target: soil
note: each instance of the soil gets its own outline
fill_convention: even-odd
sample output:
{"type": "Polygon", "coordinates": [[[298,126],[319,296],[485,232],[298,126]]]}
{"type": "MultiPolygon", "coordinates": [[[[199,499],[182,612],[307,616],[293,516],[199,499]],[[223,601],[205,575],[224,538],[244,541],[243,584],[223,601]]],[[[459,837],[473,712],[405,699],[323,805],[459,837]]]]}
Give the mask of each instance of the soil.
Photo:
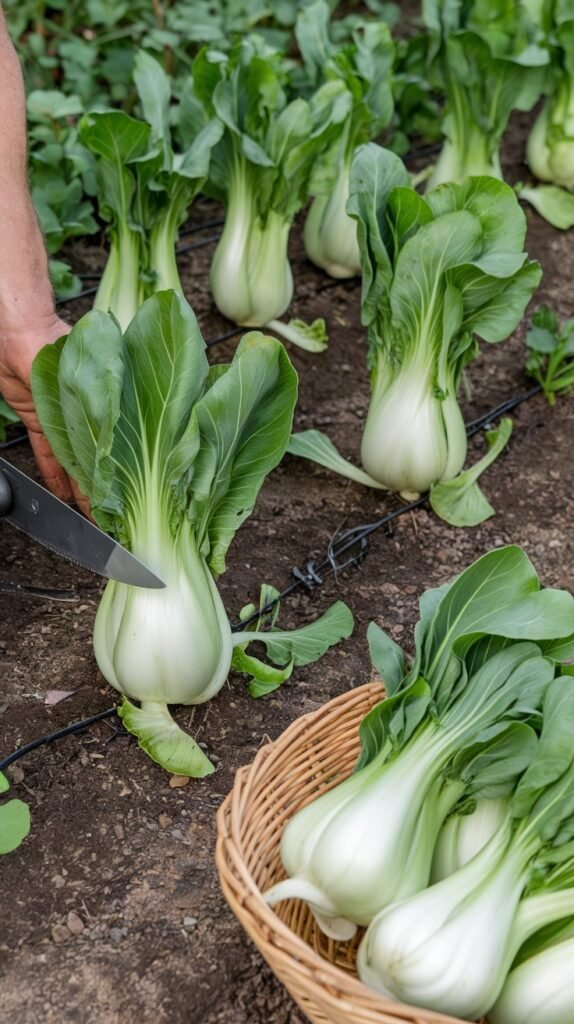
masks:
{"type": "MultiPolygon", "coordinates": [[[[395,521],[392,532],[374,532],[363,565],[329,577],[313,592],[302,590],[284,603],[282,621],[289,626],[308,621],[340,597],[349,603],[356,617],[355,635],[266,698],[254,702],[237,674],[207,706],[177,709],[176,719],[204,742],[218,768],[213,777],[171,789],[169,776],[149,761],[114,718],[29,754],[9,769],[14,793],[30,803],[33,829],[19,851],[0,861],[1,1024],[128,1024],[144,1022],[179,1024],[303,1024],[304,1019],[249,941],[221,895],[214,864],[215,812],[232,785],[235,771],[298,716],[371,677],[365,630],[373,618],[408,649],[421,592],[450,578],[486,550],[510,542],[521,544],[532,558],[545,584],[572,589],[574,581],[571,484],[574,473],[574,398],[561,399],[551,408],[538,396],[517,409],[510,447],[489,471],[484,487],[497,515],[474,530],[453,529],[422,508],[395,521]]],[[[108,708],[115,696],[96,669],[91,646],[92,628],[103,582],[59,559],[5,525],[0,530],[0,577],[78,591],[79,601],[69,604],[0,596],[0,751],[3,756],[26,742],[108,708]],[[45,696],[52,690],[74,691],[65,701],[48,707],[45,696]]],[[[220,590],[231,616],[256,595],[263,580],[282,588],[290,581],[292,568],[323,557],[330,537],[341,527],[370,522],[398,504],[302,461],[287,458],[265,483],[255,511],[233,542],[220,590]]],[[[360,327],[358,281],[334,284],[305,260],[298,227],[291,244],[297,296],[291,313],[306,319],[325,316],[331,333],[328,353],[318,356],[289,349],[301,379],[296,426],[323,428],[347,457],[357,458],[369,393],[364,332],[360,327]]],[[[469,420],[529,386],[524,371],[524,324],[506,345],[488,346],[472,367],[464,411],[469,420]]],[[[535,302],[549,302],[562,316],[571,315],[572,233],[558,233],[528,208],[528,248],[544,264],[545,278],[535,302]]],[[[207,286],[213,242],[181,255],[184,286],[208,339],[230,328],[212,307],[207,286]]],[[[506,147],[508,180],[525,177],[520,161],[529,118],[515,121],[506,147]]],[[[72,249],[75,267],[85,272],[103,266],[104,250],[80,241],[72,249]]],[[[8,455],[24,471],[35,473],[29,448],[15,447],[8,455]]],[[[204,201],[193,212],[193,221],[218,215],[214,205],[204,201]]],[[[211,348],[215,361],[228,359],[236,343],[232,341],[211,348]]],[[[89,305],[81,300],[70,304],[66,314],[74,321],[89,305]]],[[[481,434],[472,443],[474,456],[485,450],[481,434]]]]}

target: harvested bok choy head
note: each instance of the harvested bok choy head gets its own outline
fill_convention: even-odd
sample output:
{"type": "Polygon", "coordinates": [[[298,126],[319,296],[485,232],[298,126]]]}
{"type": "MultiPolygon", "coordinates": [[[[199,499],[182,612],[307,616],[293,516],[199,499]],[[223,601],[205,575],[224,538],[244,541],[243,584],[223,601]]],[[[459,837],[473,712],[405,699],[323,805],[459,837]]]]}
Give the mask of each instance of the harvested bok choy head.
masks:
{"type": "Polygon", "coordinates": [[[565,924],[554,926],[539,933],[522,949],[516,962],[506,981],[500,997],[487,1017],[490,1024],[571,1024],[574,1004],[574,974],[572,967],[574,960],[574,919],[565,924]]]}
{"type": "Polygon", "coordinates": [[[439,89],[445,93],[447,111],[444,125],[445,143],[427,186],[432,188],[444,182],[461,182],[469,176],[491,175],[501,179],[500,144],[513,109],[528,110],[535,104],[543,89],[549,57],[547,48],[537,43],[538,26],[520,1],[510,4],[505,0],[472,0],[468,3],[452,5],[446,0],[425,0],[423,7],[424,22],[430,35],[430,73],[439,89]]]}
{"type": "Polygon", "coordinates": [[[195,123],[198,117],[218,117],[224,125],[224,136],[215,149],[207,190],[226,205],[225,225],[211,265],[211,289],[217,308],[237,324],[260,327],[265,325],[305,348],[320,352],[327,342],[322,321],[308,327],[300,321],[292,321],[286,328],[276,320],[284,313],[292,300],[293,282],[287,250],[290,229],[295,215],[308,200],[310,179],[323,150],[343,133],[352,98],[341,80],[326,82],[307,101],[300,97],[289,102],[284,88],[286,75],[282,57],[263,53],[250,38],[233,48],[229,58],[218,51],[202,50],[193,63],[193,92],[188,96],[180,127],[184,137],[186,125],[195,123]]]}
{"type": "Polygon", "coordinates": [[[548,95],[529,135],[527,146],[527,162],[535,177],[546,184],[537,187],[523,186],[519,194],[533,205],[541,215],[555,227],[567,229],[574,225],[574,119],[574,6],[568,1],[544,0],[544,11],[549,20],[548,37],[552,57],[546,90],[548,95]]]}
{"type": "Polygon", "coordinates": [[[527,223],[512,188],[490,177],[472,178],[462,185],[444,185],[421,197],[409,185],[409,176],[400,158],[372,143],[360,148],[353,163],[348,210],[356,220],[363,264],[362,321],[368,331],[371,374],[371,399],[361,446],[363,470],[356,469],[338,454],[326,436],[314,430],[293,435],[288,451],[308,458],[370,486],[389,489],[413,498],[440,483],[436,512],[454,525],[473,525],[493,513],[476,484],[477,468],[483,469],[504,446],[511,432],[507,423],[490,439],[491,449],[480,466],[470,470],[468,478],[456,480],[464,464],[467,447],[466,432],[457,397],[462,370],[479,352],[475,334],[491,344],[505,339],[517,325],[542,273],[523,250],[527,223]]]}
{"type": "Polygon", "coordinates": [[[343,129],[317,162],[308,188],[314,197],[305,221],[304,240],[306,253],[313,262],[335,278],[345,278],[360,274],[361,266],[356,224],[346,212],[352,160],[357,146],[378,136],[391,120],[393,110],[392,81],[391,77],[394,54],[394,46],[388,26],[383,22],[359,22],[353,32],[351,43],[339,47],[330,39],[330,10],[326,0],[316,0],[298,13],[296,36],[308,78],[316,85],[320,81],[343,81],[353,99],[343,129]]]}
{"type": "Polygon", "coordinates": [[[360,978],[376,990],[405,1002],[471,1021],[483,1017],[497,1002],[516,955],[525,942],[543,928],[566,918],[574,922],[574,851],[572,841],[574,830],[574,689],[571,676],[557,676],[547,688],[542,705],[542,731],[512,794],[508,814],[487,845],[458,871],[429,888],[382,911],[370,925],[360,947],[357,962],[360,978]]]}
{"type": "Polygon", "coordinates": [[[504,820],[508,812],[509,799],[504,797],[494,798],[483,797],[469,805],[464,806],[458,811],[453,812],[447,819],[438,836],[434,852],[431,876],[432,882],[437,882],[453,874],[467,863],[488,843],[504,820]]]}
{"type": "MultiPolygon", "coordinates": [[[[306,899],[322,930],[338,939],[350,939],[358,924],[368,924],[381,909],[425,888],[429,881],[434,846],[443,821],[459,802],[510,794],[517,775],[528,766],[537,740],[531,723],[555,674],[556,644],[574,634],[574,598],[565,592],[541,588],[533,566],[520,548],[508,547],[487,553],[448,585],[425,593],[420,604],[421,618],[415,631],[416,654],[409,669],[402,650],[374,624],[368,628],[371,654],[389,695],[366,716],[359,730],[363,748],[354,774],[295,814],[286,827],[281,840],[281,859],[289,877],[264,894],[270,905],[291,897],[306,899]]],[[[574,645],[567,641],[564,657],[573,652],[574,645]]]]}
{"type": "Polygon", "coordinates": [[[287,444],[297,392],[297,378],[281,343],[254,331],[243,338],[231,364],[208,367],[203,340],[191,308],[175,291],[164,291],[146,301],[123,335],[114,317],[95,310],[80,320],[68,337],[44,348],[35,359],[32,373],[35,404],[45,433],[58,459],[90,499],[93,518],[151,567],[166,585],[164,590],[147,590],[109,581],[96,616],[94,647],[99,667],[109,683],[126,696],[120,712],[126,725],[154,760],[173,772],[201,777],[214,769],[202,750],[169,716],[169,703],[201,704],[220,690],[237,656],[237,667],[265,680],[265,666],[255,658],[252,666],[244,651],[251,640],[262,640],[285,679],[292,666],[316,660],[330,645],[351,632],[354,620],[340,601],[315,624],[294,633],[246,631],[233,635],[214,579],[225,570],[225,555],[236,531],[251,512],[266,475],[279,463],[287,444]]]}
{"type": "Polygon", "coordinates": [[[213,146],[221,137],[222,127],[216,118],[189,131],[185,153],[175,153],[172,143],[170,120],[171,86],[169,78],[158,62],[146,52],[142,51],[136,55],[134,77],[145,120],[138,120],[121,111],[94,111],[85,115],[79,126],[80,140],[95,157],[100,213],[110,224],[110,250],[107,263],[94,302],[94,308],[113,312],[123,330],[127,328],[142,302],[156,291],[171,288],[182,292],[175,254],[178,229],[187,217],[190,205],[206,180],[213,146]]]}

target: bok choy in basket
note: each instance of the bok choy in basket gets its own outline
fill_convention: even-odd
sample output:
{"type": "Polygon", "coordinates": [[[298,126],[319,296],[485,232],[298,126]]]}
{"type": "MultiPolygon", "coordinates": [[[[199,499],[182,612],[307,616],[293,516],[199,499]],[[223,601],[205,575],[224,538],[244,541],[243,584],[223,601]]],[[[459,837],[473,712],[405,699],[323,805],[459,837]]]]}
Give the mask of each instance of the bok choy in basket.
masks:
{"type": "Polygon", "coordinates": [[[566,661],[574,655],[574,598],[566,592],[543,587],[523,550],[510,546],[486,553],[451,583],[423,594],[415,637],[415,654],[410,664],[402,650],[373,623],[368,630],[372,657],[389,695],[365,717],[360,727],[361,753],[354,774],[298,812],[285,826],[280,853],[289,878],[266,892],[269,904],[294,896],[306,900],[322,930],[336,939],[350,939],[360,924],[369,926],[359,948],[358,969],[364,982],[390,998],[473,1021],[494,1007],[520,949],[531,937],[563,918],[574,920],[574,682],[566,661]]]}

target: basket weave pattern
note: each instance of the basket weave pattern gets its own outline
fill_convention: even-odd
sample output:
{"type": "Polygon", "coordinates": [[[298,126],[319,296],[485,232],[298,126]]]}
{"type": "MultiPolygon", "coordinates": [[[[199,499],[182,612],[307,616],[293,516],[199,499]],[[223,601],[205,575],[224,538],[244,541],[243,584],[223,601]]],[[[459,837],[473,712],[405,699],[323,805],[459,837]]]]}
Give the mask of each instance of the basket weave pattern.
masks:
{"type": "Polygon", "coordinates": [[[286,876],[278,852],[284,826],[294,813],[320,794],[332,788],[351,773],[359,751],[358,726],[364,715],[382,698],[381,684],[370,683],[332,700],[320,710],[296,720],[276,741],[261,748],[252,764],[239,770],[232,790],[218,812],[218,837],[216,859],[224,894],[237,918],[281,981],[313,1024],[464,1024],[456,1018],[391,1002],[360,983],[355,972],[356,942],[338,943],[323,936],[305,903],[298,900],[284,901],[272,910],[264,901],[261,893],[286,876]]]}

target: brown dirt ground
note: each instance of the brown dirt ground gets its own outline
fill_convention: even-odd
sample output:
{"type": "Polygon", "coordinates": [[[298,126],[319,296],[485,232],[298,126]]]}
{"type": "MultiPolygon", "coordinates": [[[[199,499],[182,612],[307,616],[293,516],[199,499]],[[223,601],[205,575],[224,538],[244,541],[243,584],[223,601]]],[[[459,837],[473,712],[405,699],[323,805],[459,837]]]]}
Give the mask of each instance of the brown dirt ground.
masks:
{"type": "MultiPolygon", "coordinates": [[[[356,617],[355,635],[316,664],[300,671],[274,695],[256,702],[247,695],[243,680],[234,674],[216,699],[194,711],[179,708],[176,719],[205,742],[219,769],[211,778],[172,790],[167,775],[149,761],[113,719],[28,755],[13,768],[13,792],[30,802],[33,823],[30,835],[18,852],[2,859],[0,870],[0,1023],[5,1024],[131,1024],[135,1021],[177,1024],[303,1024],[302,1016],[244,934],[222,898],[214,866],[215,811],[231,787],[235,770],[252,759],[260,744],[276,736],[295,718],[370,677],[365,630],[373,618],[409,648],[420,592],[449,578],[490,547],[514,541],[528,550],[546,584],[572,588],[574,577],[571,483],[574,473],[574,399],[563,399],[552,409],[539,396],[517,410],[510,447],[489,472],[484,487],[498,514],[475,530],[455,530],[422,509],[397,521],[391,534],[374,533],[365,562],[310,594],[302,592],[285,602],[283,621],[290,625],[306,622],[339,597],[348,601],[356,617]],[[62,929],[73,910],[84,924],[80,936],[62,929]]],[[[4,755],[29,740],[110,707],[114,696],[96,669],[90,645],[94,616],[102,588],[100,580],[76,569],[4,525],[0,533],[0,576],[40,585],[77,588],[81,601],[70,605],[0,597],[0,751],[4,755]],[[51,689],[74,690],[74,696],[52,708],[43,699],[51,689]]],[[[289,457],[266,481],[255,511],[233,542],[221,590],[231,615],[256,594],[262,580],[284,587],[294,566],[323,555],[330,536],[339,528],[373,520],[396,502],[289,457]]],[[[348,457],[356,457],[368,398],[364,335],[360,325],[357,283],[342,284],[320,291],[329,281],[304,260],[298,230],[292,243],[297,292],[293,312],[302,317],[326,316],[332,339],[328,353],[318,357],[290,350],[301,379],[297,427],[322,427],[348,457]]],[[[469,419],[525,388],[523,326],[507,344],[485,349],[471,370],[472,392],[463,404],[469,419]]],[[[549,301],[562,315],[572,315],[572,234],[553,231],[528,209],[529,253],[541,259],[546,274],[537,300],[549,301]]],[[[212,244],[182,256],[183,282],[208,339],[230,326],[210,306],[207,273],[212,244]]],[[[520,118],[515,125],[506,148],[510,181],[525,174],[520,162],[528,119],[520,118]]],[[[85,270],[102,265],[103,249],[80,242],[74,248],[75,266],[85,270]]],[[[10,456],[22,469],[35,472],[29,450],[18,447],[10,456]]],[[[211,350],[218,361],[231,355],[233,342],[211,350]]],[[[213,206],[202,204],[193,218],[213,216],[213,206]]],[[[73,320],[88,306],[70,305],[73,320]]],[[[485,444],[480,436],[472,445],[478,454],[485,444]]]]}

